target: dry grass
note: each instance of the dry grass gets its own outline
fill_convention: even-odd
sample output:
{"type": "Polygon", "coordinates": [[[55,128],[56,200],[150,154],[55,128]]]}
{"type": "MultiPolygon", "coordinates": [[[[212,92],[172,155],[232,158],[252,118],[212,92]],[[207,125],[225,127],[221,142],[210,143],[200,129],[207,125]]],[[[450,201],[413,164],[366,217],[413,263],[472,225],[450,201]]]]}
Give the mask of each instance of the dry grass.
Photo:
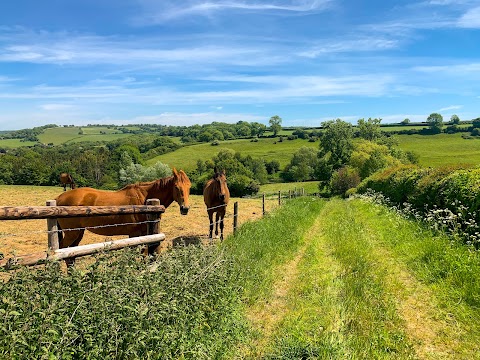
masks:
{"type": "MultiPolygon", "coordinates": [[[[175,203],[170,206],[162,217],[161,231],[165,233],[167,240],[163,246],[168,246],[183,239],[196,239],[207,240],[209,222],[202,196],[190,196],[191,207],[188,216],[180,216],[179,206],[175,203]]],[[[15,255],[22,255],[46,250],[47,245],[46,220],[19,220],[17,221],[0,221],[0,251],[4,256],[15,255]]],[[[47,200],[53,199],[63,192],[60,187],[9,186],[0,186],[0,206],[44,206],[47,200]]],[[[262,216],[262,206],[261,199],[250,199],[232,198],[228,207],[225,219],[225,236],[233,232],[233,202],[239,201],[239,215],[238,224],[257,219],[262,216]]],[[[108,237],[97,235],[87,231],[81,244],[97,243],[114,239],[124,238],[124,236],[108,237]]],[[[266,207],[268,211],[277,206],[275,201],[268,201],[266,207]]]]}

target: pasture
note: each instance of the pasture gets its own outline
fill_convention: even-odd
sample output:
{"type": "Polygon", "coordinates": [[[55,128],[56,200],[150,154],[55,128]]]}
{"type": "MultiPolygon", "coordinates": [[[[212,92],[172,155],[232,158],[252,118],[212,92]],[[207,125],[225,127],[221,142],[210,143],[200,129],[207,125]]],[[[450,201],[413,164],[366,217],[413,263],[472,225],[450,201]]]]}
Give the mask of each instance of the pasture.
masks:
{"type": "Polygon", "coordinates": [[[278,138],[260,138],[257,142],[253,142],[249,139],[232,140],[220,142],[218,146],[213,146],[209,143],[186,146],[172,152],[158,156],[147,161],[147,164],[151,165],[158,161],[168,164],[174,164],[178,167],[188,171],[195,169],[197,160],[201,159],[205,160],[210,158],[222,149],[231,149],[242,154],[244,156],[249,155],[255,158],[263,158],[265,161],[278,160],[282,168],[289,163],[293,153],[303,146],[310,147],[317,149],[320,143],[316,142],[310,142],[302,139],[278,141],[278,138]]]}
{"type": "MultiPolygon", "coordinates": [[[[166,234],[166,240],[161,246],[166,247],[183,240],[202,241],[207,239],[209,228],[209,222],[203,196],[191,195],[190,199],[191,207],[188,215],[184,216],[180,215],[180,210],[177,203],[171,204],[163,215],[160,225],[160,231],[166,234]]],[[[18,220],[14,221],[0,221],[0,251],[6,258],[10,255],[22,255],[46,250],[47,245],[46,220],[18,220]]],[[[51,200],[63,193],[63,187],[6,186],[0,184],[0,206],[43,206],[47,200],[51,200]]],[[[232,198],[227,208],[225,220],[225,232],[227,236],[233,232],[233,205],[235,201],[239,201],[239,215],[238,224],[257,219],[262,216],[262,206],[261,199],[250,199],[232,198]]],[[[125,236],[106,237],[86,231],[81,244],[88,244],[125,238],[125,236]]],[[[271,211],[279,204],[274,200],[267,202],[267,210],[271,211]]]]}
{"type": "Polygon", "coordinates": [[[455,134],[443,134],[423,136],[421,135],[408,135],[396,136],[399,142],[399,146],[402,150],[414,152],[419,155],[419,161],[421,166],[430,167],[437,167],[446,165],[461,164],[471,164],[476,165],[480,164],[480,139],[475,138],[469,139],[463,139],[460,132],[455,134]]]}
{"type": "Polygon", "coordinates": [[[40,142],[46,144],[52,143],[56,145],[73,142],[83,142],[110,141],[130,136],[130,134],[124,134],[117,130],[107,128],[107,127],[96,127],[64,127],[48,128],[43,133],[38,136],[40,142]]]}

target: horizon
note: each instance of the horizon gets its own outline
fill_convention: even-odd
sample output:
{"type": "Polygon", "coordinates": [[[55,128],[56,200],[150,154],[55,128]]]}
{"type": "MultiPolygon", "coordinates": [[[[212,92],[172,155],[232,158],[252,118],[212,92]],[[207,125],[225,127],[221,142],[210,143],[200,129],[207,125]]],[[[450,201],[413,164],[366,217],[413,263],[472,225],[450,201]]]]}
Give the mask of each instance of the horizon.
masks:
{"type": "Polygon", "coordinates": [[[480,89],[480,0],[403,0],[387,3],[377,0],[370,0],[362,3],[333,0],[270,0],[266,2],[247,0],[188,0],[179,5],[176,1],[126,0],[119,4],[112,0],[66,3],[50,0],[39,2],[19,0],[0,3],[0,131],[11,131],[53,124],[64,126],[150,124],[187,126],[217,122],[235,123],[239,121],[267,123],[271,116],[280,115],[283,127],[318,127],[325,121],[338,118],[355,124],[361,118],[382,118],[382,124],[397,123],[408,117],[412,122],[425,122],[429,114],[439,112],[447,123],[454,113],[463,121],[479,117],[480,89]]]}

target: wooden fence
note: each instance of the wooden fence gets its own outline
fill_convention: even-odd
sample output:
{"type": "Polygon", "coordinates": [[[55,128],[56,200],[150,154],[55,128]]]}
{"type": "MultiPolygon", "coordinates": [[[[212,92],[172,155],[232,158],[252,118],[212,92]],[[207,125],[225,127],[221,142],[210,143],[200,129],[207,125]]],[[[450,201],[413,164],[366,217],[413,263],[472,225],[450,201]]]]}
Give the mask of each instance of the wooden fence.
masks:
{"type": "Polygon", "coordinates": [[[49,260],[56,260],[69,259],[92,254],[102,251],[119,249],[127,247],[142,245],[148,245],[150,246],[158,244],[165,239],[165,235],[159,232],[159,225],[161,214],[165,212],[165,207],[161,205],[159,199],[148,199],[146,205],[102,206],[56,206],[56,202],[52,200],[47,201],[47,206],[0,207],[0,220],[47,219],[48,245],[48,251],[5,259],[0,260],[0,267],[11,268],[17,265],[34,265],[49,260]],[[129,214],[147,214],[147,236],[142,236],[94,244],[84,245],[68,248],[59,249],[59,243],[57,219],[61,218],[84,217],[91,217],[115,215],[126,215],[129,214]]]}

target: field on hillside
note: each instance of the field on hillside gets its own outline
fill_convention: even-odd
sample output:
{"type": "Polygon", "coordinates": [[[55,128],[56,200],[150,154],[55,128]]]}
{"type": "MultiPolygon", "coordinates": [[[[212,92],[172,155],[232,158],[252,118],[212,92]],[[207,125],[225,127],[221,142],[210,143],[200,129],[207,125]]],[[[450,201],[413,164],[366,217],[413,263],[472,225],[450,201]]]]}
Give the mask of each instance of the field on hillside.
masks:
{"type": "Polygon", "coordinates": [[[280,162],[281,168],[288,164],[294,152],[303,146],[310,147],[317,149],[320,143],[316,142],[310,142],[301,139],[291,140],[285,140],[282,142],[278,142],[278,138],[260,138],[257,142],[253,142],[249,139],[223,141],[217,146],[212,146],[210,143],[187,146],[181,148],[173,152],[161,155],[149,160],[147,163],[152,164],[158,161],[165,163],[171,166],[187,170],[191,170],[195,168],[198,159],[206,160],[211,158],[222,149],[228,148],[241,153],[243,156],[250,155],[255,158],[261,158],[267,161],[276,160],[280,162]]]}
{"type": "MultiPolygon", "coordinates": [[[[0,252],[6,256],[10,254],[22,255],[46,250],[47,245],[46,220],[17,220],[15,221],[0,221],[0,252]]],[[[164,245],[169,246],[174,239],[185,238],[195,238],[206,239],[208,234],[209,222],[202,196],[192,196],[190,198],[191,207],[188,215],[182,217],[177,203],[173,203],[166,211],[161,220],[161,231],[166,234],[167,240],[164,245]]],[[[52,200],[64,190],[60,187],[9,186],[0,185],[0,206],[44,206],[47,200],[52,200]]],[[[239,217],[238,224],[260,218],[262,214],[262,206],[261,199],[248,199],[232,198],[227,208],[224,231],[226,235],[233,232],[233,205],[235,201],[239,201],[239,217]]],[[[107,238],[87,231],[81,244],[85,244],[113,240],[125,237],[121,236],[107,238]]],[[[273,210],[277,205],[277,201],[267,201],[267,211],[273,210]]]]}
{"type": "Polygon", "coordinates": [[[58,127],[46,129],[44,133],[38,136],[40,142],[47,144],[52,143],[55,145],[71,142],[104,141],[110,141],[129,136],[131,134],[124,134],[117,130],[106,128],[108,127],[58,127]],[[106,134],[101,134],[100,132],[104,132],[106,134]],[[78,134],[81,130],[82,134],[78,134]]]}
{"type": "Polygon", "coordinates": [[[397,136],[400,148],[406,151],[412,151],[419,155],[420,165],[424,166],[437,167],[444,165],[455,164],[471,164],[480,165],[480,139],[463,139],[461,133],[455,134],[444,134],[421,136],[423,135],[407,135],[397,136]]]}
{"type": "Polygon", "coordinates": [[[304,189],[306,194],[318,193],[319,189],[318,188],[319,181],[309,181],[307,182],[280,183],[267,184],[261,185],[257,196],[261,196],[263,192],[270,195],[275,194],[279,191],[286,192],[297,189],[297,191],[304,189]]]}

